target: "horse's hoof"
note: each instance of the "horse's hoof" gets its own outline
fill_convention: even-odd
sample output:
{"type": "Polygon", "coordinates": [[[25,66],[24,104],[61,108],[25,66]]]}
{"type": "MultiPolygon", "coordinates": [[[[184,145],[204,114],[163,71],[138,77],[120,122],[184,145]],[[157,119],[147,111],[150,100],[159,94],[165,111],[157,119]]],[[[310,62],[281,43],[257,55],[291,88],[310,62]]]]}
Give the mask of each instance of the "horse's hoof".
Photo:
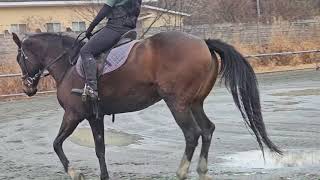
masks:
{"type": "Polygon", "coordinates": [[[85,180],[85,178],[83,174],[82,173],[77,171],[72,168],[69,168],[68,171],[68,173],[72,180],[85,180]]]}
{"type": "Polygon", "coordinates": [[[199,178],[199,180],[213,180],[213,177],[212,177],[208,175],[200,175],[199,178]]]}
{"type": "Polygon", "coordinates": [[[108,174],[106,175],[101,175],[100,179],[103,180],[109,180],[110,179],[108,174]]]}
{"type": "Polygon", "coordinates": [[[187,179],[187,174],[185,173],[177,172],[176,175],[178,179],[179,180],[183,180],[187,179]]]}
{"type": "Polygon", "coordinates": [[[75,177],[74,175],[73,180],[85,180],[85,178],[83,174],[81,173],[75,173],[75,177]]]}

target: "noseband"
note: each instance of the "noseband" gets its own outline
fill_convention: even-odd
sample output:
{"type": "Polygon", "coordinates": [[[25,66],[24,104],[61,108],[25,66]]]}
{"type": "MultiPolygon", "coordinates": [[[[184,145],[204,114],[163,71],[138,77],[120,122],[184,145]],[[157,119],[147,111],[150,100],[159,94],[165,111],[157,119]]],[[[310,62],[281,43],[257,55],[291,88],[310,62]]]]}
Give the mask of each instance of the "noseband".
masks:
{"type": "MultiPolygon", "coordinates": [[[[41,69],[39,69],[38,73],[34,74],[36,75],[30,76],[30,74],[31,74],[28,69],[26,63],[26,61],[30,62],[31,64],[35,64],[31,61],[30,61],[28,57],[25,53],[22,47],[18,49],[18,52],[20,52],[20,57],[19,61],[22,66],[21,69],[25,72],[27,73],[22,75],[22,79],[27,87],[33,87],[35,82],[36,82],[40,79],[42,74],[43,74],[44,70],[47,69],[56,63],[60,60],[67,54],[70,52],[66,51],[65,51],[62,53],[45,67],[41,69]]],[[[43,76],[47,76],[50,74],[46,74],[43,76]]]]}
{"type": "Polygon", "coordinates": [[[27,66],[26,61],[30,62],[30,63],[34,64],[33,62],[29,61],[29,60],[28,56],[27,56],[21,46],[18,50],[18,51],[20,54],[19,62],[21,65],[22,70],[27,74],[22,74],[22,77],[21,77],[24,82],[24,84],[28,87],[33,87],[35,82],[38,81],[41,76],[43,72],[42,70],[41,70],[32,77],[29,75],[31,74],[28,69],[27,66]]]}
{"type": "MultiPolygon", "coordinates": [[[[38,73],[32,76],[29,75],[31,74],[29,71],[26,64],[26,61],[30,62],[31,64],[35,64],[31,61],[30,61],[28,57],[25,53],[22,47],[22,45],[18,50],[18,51],[20,54],[19,62],[21,65],[22,71],[26,73],[22,75],[22,79],[27,87],[33,87],[35,86],[35,82],[39,81],[39,80],[45,69],[47,69],[58,62],[59,60],[63,59],[64,56],[71,53],[69,52],[72,51],[76,45],[79,45],[86,37],[83,38],[79,40],[80,36],[86,32],[83,32],[79,34],[75,40],[71,48],[71,49],[66,50],[63,52],[51,62],[46,66],[43,68],[39,69],[38,73]]],[[[73,65],[75,64],[73,63],[69,55],[69,62],[72,66],[73,65]]],[[[45,74],[44,77],[49,75],[50,74],[45,74]]],[[[94,33],[94,34],[98,32],[98,31],[94,33]]],[[[100,28],[99,32],[101,30],[100,28]]]]}

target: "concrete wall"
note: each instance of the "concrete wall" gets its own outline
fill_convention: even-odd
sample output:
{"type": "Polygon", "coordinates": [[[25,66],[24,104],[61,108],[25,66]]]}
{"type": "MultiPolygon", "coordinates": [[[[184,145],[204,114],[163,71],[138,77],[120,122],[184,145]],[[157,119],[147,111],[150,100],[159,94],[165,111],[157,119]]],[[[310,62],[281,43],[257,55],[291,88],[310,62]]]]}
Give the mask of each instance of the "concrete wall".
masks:
{"type": "Polygon", "coordinates": [[[8,60],[12,62],[15,62],[12,60],[14,60],[17,53],[17,47],[14,42],[13,42],[11,38],[8,37],[4,38],[2,38],[4,37],[0,38],[0,63],[8,60]]]}
{"type": "Polygon", "coordinates": [[[212,38],[221,39],[227,42],[231,43],[235,41],[247,44],[256,43],[260,40],[264,44],[270,42],[272,36],[274,38],[278,36],[287,35],[292,38],[301,38],[299,39],[308,38],[320,37],[320,19],[315,19],[313,20],[307,20],[295,22],[288,23],[288,22],[269,25],[260,25],[258,29],[257,24],[217,24],[209,25],[191,26],[175,27],[171,27],[151,28],[149,32],[147,33],[147,37],[157,33],[172,30],[182,31],[188,33],[195,35],[204,39],[207,38],[212,38]]]}

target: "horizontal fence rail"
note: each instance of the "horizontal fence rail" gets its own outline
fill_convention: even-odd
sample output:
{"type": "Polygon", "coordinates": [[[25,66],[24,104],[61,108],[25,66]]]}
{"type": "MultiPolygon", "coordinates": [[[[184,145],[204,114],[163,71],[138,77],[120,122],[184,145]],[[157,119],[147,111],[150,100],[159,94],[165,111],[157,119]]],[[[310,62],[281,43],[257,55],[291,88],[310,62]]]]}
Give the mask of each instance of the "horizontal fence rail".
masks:
{"type": "MultiPolygon", "coordinates": [[[[13,97],[24,96],[27,94],[23,93],[18,93],[14,94],[10,94],[4,95],[0,95],[0,98],[6,98],[13,97]]],[[[36,93],[38,94],[45,94],[52,93],[56,93],[56,90],[51,90],[53,91],[42,91],[36,93]]]]}
{"type": "MultiPolygon", "coordinates": [[[[0,79],[3,78],[13,78],[20,77],[23,75],[20,73],[16,73],[12,74],[0,74],[0,79]]],[[[22,96],[26,96],[26,94],[24,93],[16,93],[12,94],[8,94],[0,95],[0,98],[6,98],[15,97],[22,96]]],[[[45,94],[54,93],[57,91],[55,90],[52,90],[48,91],[40,91],[36,93],[38,94],[45,94]]],[[[48,71],[44,71],[44,74],[43,72],[42,77],[45,77],[49,75],[49,72],[48,71]]]]}
{"type": "MultiPolygon", "coordinates": [[[[7,78],[16,77],[20,77],[23,75],[21,73],[18,73],[14,74],[0,74],[0,78],[7,78]]],[[[42,75],[41,77],[45,77],[50,74],[49,73],[49,72],[45,71],[42,75]]]]}
{"type": "Polygon", "coordinates": [[[20,77],[23,75],[19,73],[20,74],[2,74],[1,73],[0,78],[4,78],[15,77],[20,77]]]}
{"type": "MultiPolygon", "coordinates": [[[[246,55],[243,57],[248,58],[267,57],[274,56],[282,56],[295,55],[311,53],[320,53],[320,50],[309,50],[305,51],[301,51],[289,52],[271,53],[260,54],[252,55],[246,55]]],[[[0,78],[8,78],[17,77],[21,77],[22,74],[18,73],[20,74],[0,74],[0,78]]],[[[17,94],[12,94],[0,95],[0,98],[7,98],[12,97],[23,96],[26,94],[22,93],[15,93],[17,94]]],[[[42,91],[36,93],[38,94],[42,94],[55,93],[56,91],[57,90],[54,90],[50,91],[42,91]]],[[[45,71],[42,76],[44,77],[50,74],[48,73],[50,72],[45,71]]]]}
{"type": "Polygon", "coordinates": [[[315,53],[319,53],[320,51],[320,50],[310,50],[306,51],[302,51],[290,52],[272,53],[261,54],[251,55],[246,55],[243,57],[247,58],[262,57],[276,56],[280,56],[295,55],[302,54],[315,53]]]}

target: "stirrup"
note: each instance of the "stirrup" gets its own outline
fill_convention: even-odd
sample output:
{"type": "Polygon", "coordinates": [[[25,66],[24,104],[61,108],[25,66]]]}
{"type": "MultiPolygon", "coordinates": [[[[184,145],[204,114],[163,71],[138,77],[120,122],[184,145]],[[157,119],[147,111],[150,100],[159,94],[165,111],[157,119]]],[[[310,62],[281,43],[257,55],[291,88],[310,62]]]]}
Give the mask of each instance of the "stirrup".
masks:
{"type": "Polygon", "coordinates": [[[86,82],[85,85],[83,89],[72,89],[71,92],[77,95],[81,96],[83,102],[85,102],[89,99],[88,98],[93,101],[97,101],[99,100],[98,93],[98,92],[94,90],[89,86],[88,86],[86,82]]]}

